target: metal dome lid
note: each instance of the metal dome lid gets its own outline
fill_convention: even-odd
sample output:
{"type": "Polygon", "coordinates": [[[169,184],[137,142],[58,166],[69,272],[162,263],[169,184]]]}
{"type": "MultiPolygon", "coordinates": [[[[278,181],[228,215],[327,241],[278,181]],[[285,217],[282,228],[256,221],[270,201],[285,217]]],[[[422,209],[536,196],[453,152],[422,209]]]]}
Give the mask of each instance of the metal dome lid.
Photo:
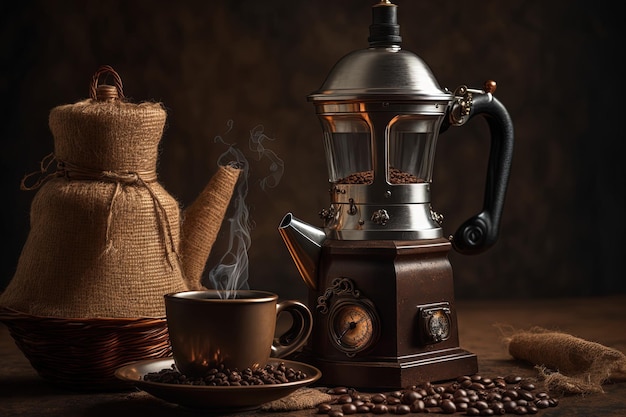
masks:
{"type": "Polygon", "coordinates": [[[372,25],[370,25],[369,48],[351,52],[337,62],[319,90],[312,93],[308,96],[309,101],[364,100],[373,99],[437,101],[451,101],[454,95],[449,91],[441,88],[426,63],[414,53],[401,49],[401,38],[397,21],[397,6],[386,0],[382,0],[372,7],[372,25]]]}

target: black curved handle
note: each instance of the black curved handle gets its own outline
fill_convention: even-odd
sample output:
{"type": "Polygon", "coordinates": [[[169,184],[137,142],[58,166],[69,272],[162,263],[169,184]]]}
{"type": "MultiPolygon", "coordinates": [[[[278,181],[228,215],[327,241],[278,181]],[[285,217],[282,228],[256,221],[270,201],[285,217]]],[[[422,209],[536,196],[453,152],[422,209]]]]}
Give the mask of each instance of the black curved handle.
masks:
{"type": "MultiPolygon", "coordinates": [[[[480,253],[490,248],[496,241],[498,237],[500,221],[503,209],[512,160],[514,143],[513,125],[510,117],[505,107],[491,94],[474,94],[470,115],[468,120],[478,115],[485,117],[489,127],[491,138],[491,143],[485,190],[483,207],[481,212],[464,222],[455,233],[452,240],[452,245],[457,252],[468,255],[480,253]]],[[[450,125],[447,124],[441,128],[445,130],[450,125]]]]}

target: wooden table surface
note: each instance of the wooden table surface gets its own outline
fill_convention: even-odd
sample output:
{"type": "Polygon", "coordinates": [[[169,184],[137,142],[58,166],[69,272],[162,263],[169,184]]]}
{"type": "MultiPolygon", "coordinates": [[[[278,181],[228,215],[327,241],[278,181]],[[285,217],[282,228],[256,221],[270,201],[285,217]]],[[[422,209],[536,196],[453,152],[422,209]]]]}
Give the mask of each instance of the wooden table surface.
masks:
{"type": "MultiPolygon", "coordinates": [[[[626,352],[626,294],[607,297],[555,299],[481,301],[458,301],[457,306],[461,347],[478,355],[480,374],[486,377],[514,374],[533,378],[537,376],[534,366],[512,359],[501,341],[501,326],[522,329],[537,326],[564,332],[626,352]]],[[[133,391],[101,393],[84,393],[68,391],[53,385],[39,377],[13,341],[5,325],[0,324],[0,417],[25,416],[48,416],[71,417],[75,416],[106,417],[146,416],[154,417],[207,416],[205,412],[192,411],[163,401],[141,391],[133,391]]],[[[540,410],[537,415],[546,417],[597,416],[626,417],[626,381],[603,385],[605,393],[582,396],[561,397],[557,407],[540,410]]],[[[267,417],[300,417],[317,415],[315,409],[287,412],[252,412],[245,415],[263,415],[267,417]]]]}

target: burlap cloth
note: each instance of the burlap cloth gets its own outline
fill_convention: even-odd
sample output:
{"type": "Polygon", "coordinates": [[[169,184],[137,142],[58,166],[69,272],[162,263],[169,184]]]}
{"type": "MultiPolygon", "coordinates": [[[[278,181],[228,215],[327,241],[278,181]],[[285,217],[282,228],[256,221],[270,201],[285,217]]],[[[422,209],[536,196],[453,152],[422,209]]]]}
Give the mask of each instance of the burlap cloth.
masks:
{"type": "Polygon", "coordinates": [[[325,393],[323,389],[309,388],[300,388],[286,397],[267,403],[261,406],[261,409],[265,411],[274,411],[279,412],[300,410],[318,407],[319,404],[332,401],[333,397],[329,394],[325,393]]]}
{"type": "Polygon", "coordinates": [[[593,342],[582,339],[569,334],[553,331],[538,327],[534,327],[527,330],[517,331],[505,337],[504,341],[510,354],[515,358],[534,364],[539,372],[539,377],[545,381],[546,388],[551,392],[563,395],[585,394],[603,392],[602,385],[608,381],[619,381],[626,380],[626,355],[618,350],[593,342]]]}
{"type": "MultiPolygon", "coordinates": [[[[319,404],[329,402],[333,400],[333,396],[324,392],[327,389],[322,389],[303,387],[284,397],[261,405],[260,410],[267,412],[284,412],[311,409],[316,408],[319,404]]],[[[152,398],[152,395],[144,391],[138,391],[130,393],[127,398],[131,400],[135,399],[152,398]]],[[[268,413],[268,417],[272,415],[268,413]]]]}

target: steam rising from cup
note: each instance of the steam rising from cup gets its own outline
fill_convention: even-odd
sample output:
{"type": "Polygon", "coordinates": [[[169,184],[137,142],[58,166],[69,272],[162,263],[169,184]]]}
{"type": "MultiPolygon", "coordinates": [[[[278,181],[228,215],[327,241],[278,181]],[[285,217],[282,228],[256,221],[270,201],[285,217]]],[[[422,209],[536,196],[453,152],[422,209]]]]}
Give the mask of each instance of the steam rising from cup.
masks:
{"type": "Polygon", "coordinates": [[[259,161],[264,158],[269,159],[270,163],[269,169],[270,173],[260,180],[259,186],[264,190],[268,187],[273,188],[277,186],[281,179],[284,172],[284,162],[272,151],[262,146],[265,140],[274,140],[263,133],[263,126],[258,125],[250,131],[250,138],[249,143],[250,149],[257,153],[257,157],[259,161]]]}
{"type": "MultiPolygon", "coordinates": [[[[250,172],[250,165],[243,152],[233,144],[227,143],[222,136],[217,135],[214,140],[228,146],[227,150],[218,158],[217,162],[220,166],[230,164],[242,170],[240,177],[232,197],[230,209],[232,214],[224,220],[224,227],[228,226],[228,247],[216,266],[209,271],[208,277],[214,289],[218,290],[221,298],[232,298],[236,297],[237,290],[249,289],[248,281],[249,269],[248,251],[251,245],[250,229],[254,226],[249,217],[249,210],[246,202],[250,172]]],[[[248,141],[250,150],[254,152],[258,161],[269,159],[269,173],[260,179],[259,186],[263,191],[278,186],[284,172],[284,162],[272,151],[265,148],[264,142],[273,139],[264,134],[262,125],[258,125],[251,130],[248,141]]],[[[234,121],[230,120],[227,124],[227,134],[232,130],[234,121]]]]}

